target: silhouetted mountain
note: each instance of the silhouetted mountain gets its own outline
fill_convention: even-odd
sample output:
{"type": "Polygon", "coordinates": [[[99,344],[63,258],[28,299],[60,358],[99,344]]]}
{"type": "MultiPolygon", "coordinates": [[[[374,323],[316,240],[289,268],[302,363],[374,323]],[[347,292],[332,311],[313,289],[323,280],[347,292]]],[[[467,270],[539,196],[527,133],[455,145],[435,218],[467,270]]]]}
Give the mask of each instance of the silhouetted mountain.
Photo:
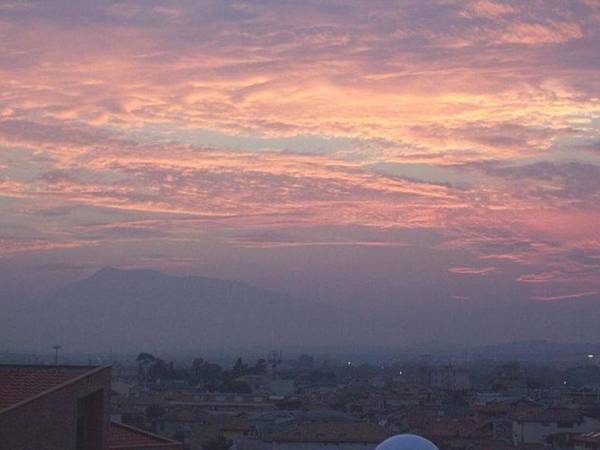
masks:
{"type": "Polygon", "coordinates": [[[120,270],[106,267],[83,281],[71,284],[47,300],[50,323],[45,332],[48,342],[60,342],[71,348],[104,348],[151,349],[156,347],[172,349],[211,348],[238,348],[321,347],[347,346],[352,344],[350,337],[362,320],[357,315],[335,308],[298,299],[242,283],[201,277],[177,277],[150,270],[120,270]]]}
{"type": "MultiPolygon", "coordinates": [[[[239,282],[200,277],[177,277],[150,270],[124,270],[105,268],[85,279],[68,285],[44,300],[17,301],[11,296],[0,296],[6,315],[0,317],[0,340],[6,348],[46,348],[58,342],[72,351],[131,351],[160,349],[169,350],[267,350],[277,348],[291,350],[369,351],[374,350],[398,352],[412,348],[435,348],[446,353],[466,353],[468,347],[520,340],[527,341],[545,339],[556,342],[600,342],[600,302],[595,298],[564,301],[538,302],[498,297],[458,303],[442,295],[435,297],[423,292],[419,303],[401,292],[384,307],[373,305],[367,301],[351,310],[292,297],[239,282]]],[[[515,347],[482,349],[483,354],[541,354],[540,345],[527,345],[520,349],[515,347]]]]}

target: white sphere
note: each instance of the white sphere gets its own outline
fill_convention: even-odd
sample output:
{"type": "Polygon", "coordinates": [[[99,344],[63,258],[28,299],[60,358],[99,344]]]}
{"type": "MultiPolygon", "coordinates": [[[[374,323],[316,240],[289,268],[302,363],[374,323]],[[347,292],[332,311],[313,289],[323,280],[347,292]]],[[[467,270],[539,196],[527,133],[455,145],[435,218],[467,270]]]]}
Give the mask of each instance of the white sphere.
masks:
{"type": "Polygon", "coordinates": [[[377,446],[375,450],[439,450],[438,447],[428,440],[419,436],[411,434],[401,434],[389,438],[377,446]]]}

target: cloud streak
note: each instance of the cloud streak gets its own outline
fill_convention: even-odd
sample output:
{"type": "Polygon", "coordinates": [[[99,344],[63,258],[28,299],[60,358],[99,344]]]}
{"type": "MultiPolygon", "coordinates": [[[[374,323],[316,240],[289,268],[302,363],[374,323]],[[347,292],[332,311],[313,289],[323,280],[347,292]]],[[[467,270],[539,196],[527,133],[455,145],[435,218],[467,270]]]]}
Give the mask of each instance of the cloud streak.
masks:
{"type": "Polygon", "coordinates": [[[31,252],[119,242],[201,242],[208,237],[224,246],[258,249],[350,246],[402,248],[413,245],[471,258],[443,269],[451,274],[488,276],[507,273],[501,263],[517,266],[513,284],[529,286],[535,299],[599,290],[600,240],[596,225],[600,219],[600,155],[597,151],[600,109],[597,52],[600,9],[595,2],[408,1],[398,5],[387,2],[189,2],[72,2],[58,1],[3,4],[0,22],[0,219],[4,255],[31,252]],[[426,243],[392,233],[415,229],[434,236],[426,243]]]}

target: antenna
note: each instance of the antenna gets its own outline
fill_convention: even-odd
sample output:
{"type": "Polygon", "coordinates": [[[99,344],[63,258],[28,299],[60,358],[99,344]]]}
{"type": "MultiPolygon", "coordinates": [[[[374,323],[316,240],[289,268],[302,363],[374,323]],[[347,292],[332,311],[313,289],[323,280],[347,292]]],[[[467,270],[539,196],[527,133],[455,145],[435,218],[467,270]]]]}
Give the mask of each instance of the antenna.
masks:
{"type": "Polygon", "coordinates": [[[271,370],[271,374],[273,377],[276,375],[276,371],[277,367],[281,364],[282,360],[282,352],[280,351],[271,351],[268,355],[267,361],[271,370]]]}

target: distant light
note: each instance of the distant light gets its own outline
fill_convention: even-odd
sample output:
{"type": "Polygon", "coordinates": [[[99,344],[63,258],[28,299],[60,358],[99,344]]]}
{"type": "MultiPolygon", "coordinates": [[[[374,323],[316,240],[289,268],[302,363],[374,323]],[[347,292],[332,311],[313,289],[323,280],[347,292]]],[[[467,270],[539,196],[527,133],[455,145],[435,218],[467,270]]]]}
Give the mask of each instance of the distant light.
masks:
{"type": "Polygon", "coordinates": [[[403,375],[403,371],[401,371],[400,370],[399,375],[403,375]]]}
{"type": "Polygon", "coordinates": [[[563,385],[567,385],[567,381],[563,381],[563,385]]]}
{"type": "Polygon", "coordinates": [[[592,359],[596,356],[593,354],[589,354],[586,356],[590,359],[592,359]]]}
{"type": "Polygon", "coordinates": [[[352,364],[351,361],[348,361],[347,364],[349,366],[352,364]]]}

